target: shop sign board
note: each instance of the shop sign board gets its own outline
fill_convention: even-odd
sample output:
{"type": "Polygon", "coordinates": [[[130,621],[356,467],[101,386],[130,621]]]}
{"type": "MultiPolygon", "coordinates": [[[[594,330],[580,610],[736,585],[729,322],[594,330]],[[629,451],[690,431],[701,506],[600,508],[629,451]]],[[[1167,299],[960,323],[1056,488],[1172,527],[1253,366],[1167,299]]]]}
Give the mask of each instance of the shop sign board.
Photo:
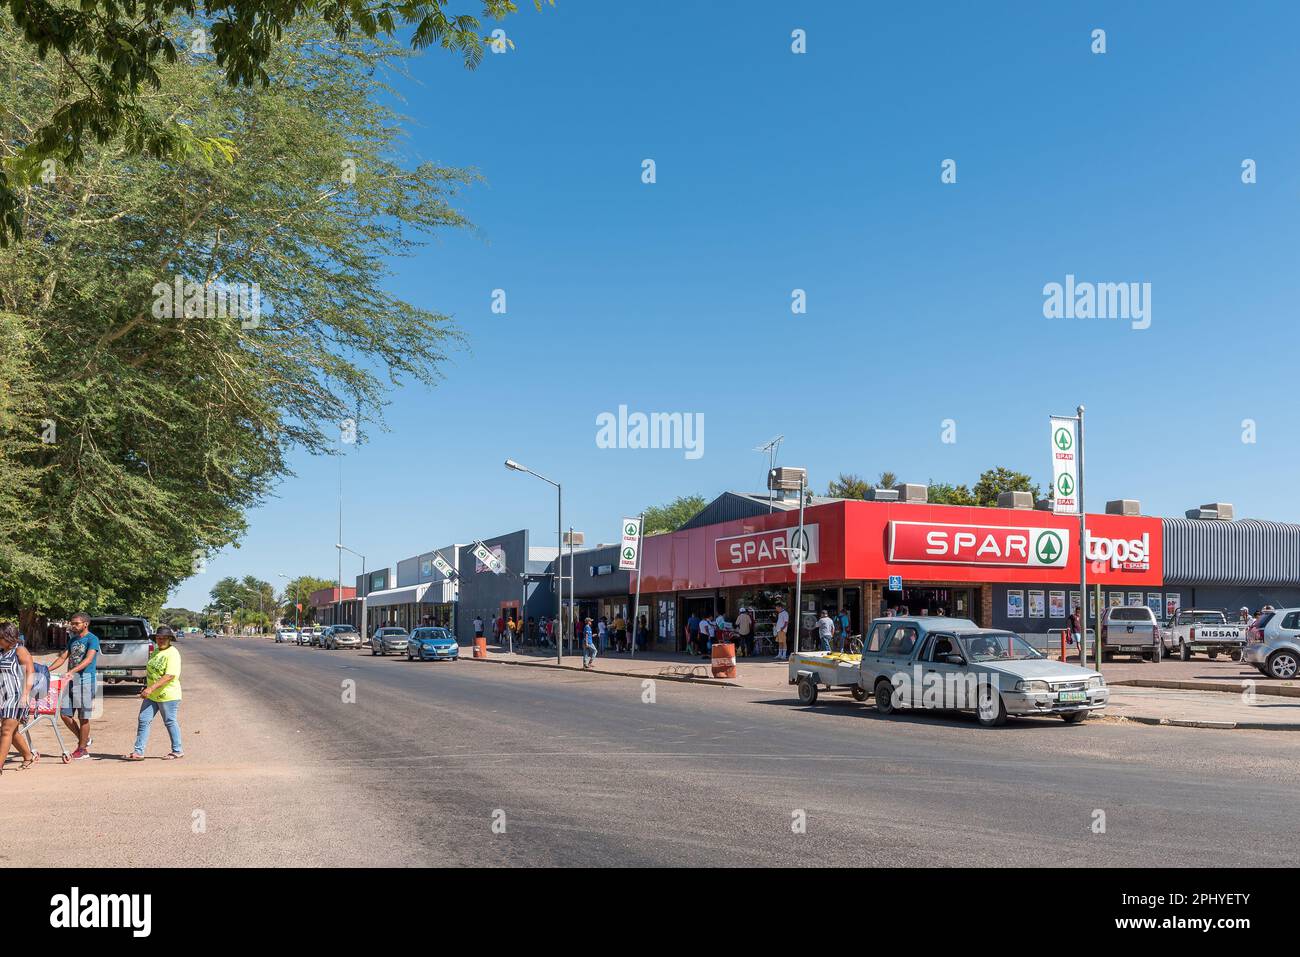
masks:
{"type": "Polygon", "coordinates": [[[934,564],[1017,566],[1048,568],[1062,568],[1068,565],[1070,537],[1066,530],[1040,527],[996,526],[894,521],[889,523],[889,561],[934,564]]]}
{"type": "Polygon", "coordinates": [[[1078,453],[1078,422],[1075,418],[1051,416],[1051,442],[1053,469],[1053,511],[1059,514],[1079,514],[1078,488],[1079,482],[1078,453]]]}
{"type": "Polygon", "coordinates": [[[454,571],[449,563],[439,554],[435,553],[432,558],[433,567],[441,574],[445,577],[451,579],[454,575],[454,571]]]}
{"type": "Polygon", "coordinates": [[[493,550],[489,550],[487,546],[480,542],[475,544],[471,550],[476,560],[476,574],[486,570],[498,575],[502,574],[506,569],[503,550],[497,545],[493,550]]]}
{"type": "Polygon", "coordinates": [[[638,556],[641,540],[641,518],[624,518],[622,522],[621,543],[619,554],[619,570],[636,570],[638,566],[638,556]]]}
{"type": "Polygon", "coordinates": [[[801,558],[805,566],[819,562],[819,526],[815,524],[804,524],[802,548],[799,541],[799,526],[793,526],[715,539],[714,548],[716,566],[719,572],[733,572],[774,567],[795,567],[801,558]]]}

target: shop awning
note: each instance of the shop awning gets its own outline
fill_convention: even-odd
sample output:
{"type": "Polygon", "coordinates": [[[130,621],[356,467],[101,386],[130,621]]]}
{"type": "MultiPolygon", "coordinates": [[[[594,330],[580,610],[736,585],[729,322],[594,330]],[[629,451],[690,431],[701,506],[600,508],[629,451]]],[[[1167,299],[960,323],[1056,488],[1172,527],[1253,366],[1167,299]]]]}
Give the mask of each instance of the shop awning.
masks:
{"type": "Polygon", "coordinates": [[[410,604],[417,604],[424,601],[426,593],[433,583],[428,582],[415,585],[372,592],[365,597],[368,608],[396,606],[410,604]]]}

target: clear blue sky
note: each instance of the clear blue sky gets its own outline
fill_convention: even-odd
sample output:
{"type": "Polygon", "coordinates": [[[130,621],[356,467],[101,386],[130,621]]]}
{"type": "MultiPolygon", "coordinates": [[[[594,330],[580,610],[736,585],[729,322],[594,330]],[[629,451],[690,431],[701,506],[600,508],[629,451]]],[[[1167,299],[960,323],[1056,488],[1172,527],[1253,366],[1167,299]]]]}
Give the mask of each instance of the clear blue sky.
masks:
{"type": "MultiPolygon", "coordinates": [[[[549,486],[501,467],[508,455],[566,483],[566,519],[593,541],[614,541],[621,515],[686,494],[762,488],[767,458],[751,449],[783,432],[782,463],[806,466],[818,491],[840,471],[966,483],[998,464],[1050,481],[1047,414],[1087,405],[1087,503],[1135,496],[1148,514],[1173,515],[1211,499],[1235,502],[1239,515],[1300,521],[1285,475],[1299,466],[1286,357],[1294,340],[1300,127],[1294,120],[1297,12],[1284,5],[1070,4],[923,5],[764,2],[656,3],[563,0],[538,15],[529,3],[503,26],[517,47],[468,73],[441,50],[420,57],[405,85],[410,159],[476,167],[485,178],[461,203],[480,231],[447,235],[396,267],[392,288],[421,305],[453,315],[469,339],[436,389],[395,389],[384,432],[346,457],[344,539],[378,568],[432,547],[530,526],[539,545],[553,541],[554,495],[549,486]],[[1152,283],[1152,326],[1137,332],[1127,321],[1044,319],[1042,287],[1070,273],[1083,281],[1152,283]],[[704,456],[691,462],[680,451],[597,449],[595,417],[622,404],[643,411],[704,413],[704,456]],[[492,289],[507,290],[508,315],[491,314],[492,289]],[[793,288],[807,290],[807,315],[790,313],[793,288]],[[807,54],[790,52],[792,29],[807,30],[807,54]],[[1258,162],[1258,184],[1241,184],[1244,158],[1258,162]],[[940,164],[957,160],[957,184],[940,183],[940,164]],[[1090,52],[1092,29],[1106,29],[1107,53],[1090,52]],[[1256,420],[1258,443],[1242,444],[1241,421],[1256,420]],[[656,160],[657,184],[640,182],[644,158],[656,160]],[[945,418],[957,420],[957,443],[939,441],[945,418]]],[[[335,574],[337,462],[295,455],[295,476],[250,517],[250,533],[175,592],[169,603],[199,609],[221,575],[335,574]]]]}

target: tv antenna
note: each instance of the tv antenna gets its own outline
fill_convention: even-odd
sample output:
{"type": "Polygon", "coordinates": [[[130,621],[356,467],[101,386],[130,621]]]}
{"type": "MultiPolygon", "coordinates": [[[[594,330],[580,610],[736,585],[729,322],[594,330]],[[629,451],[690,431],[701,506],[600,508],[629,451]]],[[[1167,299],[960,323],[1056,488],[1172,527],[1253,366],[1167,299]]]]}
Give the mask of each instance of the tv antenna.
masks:
{"type": "MultiPolygon", "coordinates": [[[[778,435],[767,443],[752,450],[769,453],[769,476],[771,471],[775,467],[775,463],[780,445],[784,439],[784,435],[778,435]]],[[[769,486],[769,514],[773,509],[773,491],[769,486]]]]}

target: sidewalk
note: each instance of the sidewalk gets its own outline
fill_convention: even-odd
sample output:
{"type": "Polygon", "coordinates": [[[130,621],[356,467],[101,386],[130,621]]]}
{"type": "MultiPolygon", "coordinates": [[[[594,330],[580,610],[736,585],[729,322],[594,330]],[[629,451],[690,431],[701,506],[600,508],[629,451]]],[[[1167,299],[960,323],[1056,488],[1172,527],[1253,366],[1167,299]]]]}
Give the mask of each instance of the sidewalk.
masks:
{"type": "MultiPolygon", "coordinates": [[[[1300,731],[1300,689],[1288,690],[1296,682],[1274,682],[1262,677],[1253,667],[1237,662],[1200,659],[1189,662],[1167,661],[1158,664],[1122,661],[1103,663],[1103,673],[1112,691],[1106,717],[1148,724],[1228,729],[1300,731]],[[1254,678],[1254,704],[1247,704],[1242,681],[1254,678]]],[[[769,659],[737,659],[737,677],[730,679],[713,679],[710,662],[695,655],[656,652],[638,653],[634,656],[606,652],[597,657],[594,670],[604,674],[742,688],[795,696],[788,682],[788,665],[769,659]]],[[[562,665],[557,665],[554,653],[510,653],[489,645],[489,658],[478,662],[582,671],[581,656],[565,654],[562,665]]],[[[472,649],[462,648],[462,656],[472,661],[472,649]]]]}

